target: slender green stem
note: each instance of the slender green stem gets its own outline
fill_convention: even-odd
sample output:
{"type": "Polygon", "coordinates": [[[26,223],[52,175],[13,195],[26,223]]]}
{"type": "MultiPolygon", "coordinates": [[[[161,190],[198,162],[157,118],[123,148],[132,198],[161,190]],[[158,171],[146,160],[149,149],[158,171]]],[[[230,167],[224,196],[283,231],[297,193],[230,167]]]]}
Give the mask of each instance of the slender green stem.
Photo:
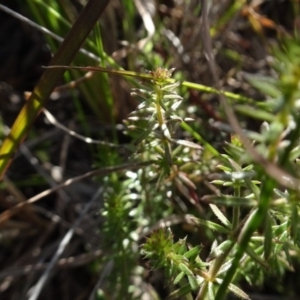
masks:
{"type": "Polygon", "coordinates": [[[232,242],[231,246],[226,249],[223,254],[216,258],[210,269],[208,274],[209,280],[205,280],[196,298],[196,300],[200,300],[205,299],[209,282],[213,282],[215,279],[220,269],[223,265],[230,252],[235,244],[236,243],[232,242]]]}
{"type": "Polygon", "coordinates": [[[185,122],[181,122],[181,127],[192,135],[193,137],[194,138],[204,146],[212,155],[216,156],[221,157],[221,156],[217,149],[215,148],[209,143],[197,132],[189,125],[185,122]]]}
{"type": "Polygon", "coordinates": [[[158,87],[156,90],[156,101],[155,106],[156,104],[156,110],[158,122],[161,129],[162,129],[162,127],[164,123],[164,118],[162,113],[161,108],[160,102],[162,98],[162,92],[158,87]]]}
{"type": "MultiPolygon", "coordinates": [[[[237,228],[239,224],[240,214],[240,207],[238,206],[234,206],[233,209],[232,227],[233,230],[237,228]]],[[[239,197],[240,197],[240,185],[238,184],[234,189],[234,196],[239,197]]]]}

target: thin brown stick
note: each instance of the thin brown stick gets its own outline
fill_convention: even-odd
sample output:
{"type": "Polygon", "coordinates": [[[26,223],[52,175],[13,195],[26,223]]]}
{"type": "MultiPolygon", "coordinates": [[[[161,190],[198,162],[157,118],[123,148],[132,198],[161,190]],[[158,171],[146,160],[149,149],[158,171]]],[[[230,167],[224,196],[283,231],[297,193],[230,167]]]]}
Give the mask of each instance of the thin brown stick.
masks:
{"type": "Polygon", "coordinates": [[[62,183],[52,188],[48,189],[33,197],[24,202],[20,203],[9,209],[0,214],[0,227],[10,218],[18,212],[24,207],[41,199],[53,193],[74,183],[84,179],[89,178],[96,175],[106,175],[115,172],[126,170],[130,170],[135,169],[149,165],[155,162],[152,161],[146,161],[148,162],[132,163],[123,164],[118,166],[110,167],[103,168],[91,171],[73,178],[69,179],[62,183]]]}
{"type": "MultiPolygon", "coordinates": [[[[80,255],[63,258],[57,261],[56,267],[63,268],[76,267],[81,266],[88,263],[101,256],[103,251],[99,250],[95,251],[90,253],[85,253],[80,255]]],[[[45,270],[48,265],[48,263],[40,263],[36,264],[32,264],[26,265],[22,267],[21,266],[16,268],[16,267],[5,270],[4,271],[0,273],[0,278],[4,278],[8,276],[19,276],[26,275],[33,272],[41,271],[45,270]]]]}

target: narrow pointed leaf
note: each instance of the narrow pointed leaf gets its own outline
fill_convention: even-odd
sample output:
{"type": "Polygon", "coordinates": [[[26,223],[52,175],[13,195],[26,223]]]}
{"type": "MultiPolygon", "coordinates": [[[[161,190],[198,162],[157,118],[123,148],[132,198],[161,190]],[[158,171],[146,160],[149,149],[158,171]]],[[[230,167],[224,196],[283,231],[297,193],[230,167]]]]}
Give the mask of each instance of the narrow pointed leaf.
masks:
{"type": "Polygon", "coordinates": [[[219,220],[228,228],[231,229],[232,227],[231,223],[230,222],[221,211],[216,205],[212,204],[210,204],[210,207],[219,220]]]}
{"type": "Polygon", "coordinates": [[[195,143],[189,141],[183,140],[174,140],[174,141],[176,144],[185,146],[191,148],[199,150],[200,150],[204,149],[199,145],[195,143]]]}
{"type": "Polygon", "coordinates": [[[184,296],[192,292],[192,288],[191,288],[190,284],[188,284],[184,286],[177,290],[176,290],[169,295],[166,299],[167,300],[172,300],[179,299],[184,296]]]}
{"type": "Polygon", "coordinates": [[[230,240],[227,240],[225,241],[213,249],[209,256],[208,255],[207,261],[210,261],[218,257],[224,253],[230,247],[232,247],[232,243],[234,243],[230,240]]]}
{"type": "Polygon", "coordinates": [[[235,285],[233,284],[229,284],[228,289],[237,296],[241,298],[241,299],[250,300],[252,299],[242,290],[235,285]]]}
{"type": "MultiPolygon", "coordinates": [[[[252,207],[257,205],[257,201],[253,199],[249,199],[244,197],[238,197],[226,195],[219,195],[221,196],[215,195],[207,195],[202,198],[203,201],[215,204],[229,206],[245,206],[252,207]]],[[[225,183],[222,181],[212,181],[215,183],[225,183]]]]}
{"type": "Polygon", "coordinates": [[[196,290],[198,288],[198,284],[196,278],[193,276],[188,276],[188,280],[190,285],[192,289],[192,290],[196,290]]]}
{"type": "Polygon", "coordinates": [[[267,269],[268,271],[270,268],[267,262],[259,255],[250,247],[247,247],[246,251],[245,252],[255,261],[263,267],[267,269]]]}
{"type": "Polygon", "coordinates": [[[200,225],[204,226],[210,229],[216,231],[220,231],[218,232],[229,234],[230,232],[229,230],[222,226],[216,223],[209,221],[193,217],[192,215],[190,218],[190,220],[191,222],[199,226],[200,225]]]}
{"type": "Polygon", "coordinates": [[[180,272],[176,277],[173,282],[174,285],[178,284],[182,279],[185,275],[185,273],[184,272],[180,272]]]}
{"type": "Polygon", "coordinates": [[[196,246],[194,247],[184,254],[185,257],[189,259],[191,260],[189,261],[194,261],[198,256],[200,252],[201,249],[200,246],[196,246]]]}

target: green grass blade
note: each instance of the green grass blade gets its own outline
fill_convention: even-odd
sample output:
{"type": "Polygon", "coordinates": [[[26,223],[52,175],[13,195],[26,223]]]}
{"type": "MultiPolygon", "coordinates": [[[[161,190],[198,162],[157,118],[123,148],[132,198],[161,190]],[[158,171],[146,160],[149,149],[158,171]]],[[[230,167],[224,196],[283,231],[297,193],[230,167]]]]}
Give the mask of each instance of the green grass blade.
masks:
{"type": "MultiPolygon", "coordinates": [[[[33,91],[29,99],[22,109],[13,125],[10,133],[4,141],[0,149],[0,179],[2,177],[8,167],[14,152],[26,136],[33,122],[38,115],[55,86],[57,81],[63,74],[65,70],[61,69],[46,69],[33,91]]],[[[80,15],[58,50],[49,64],[54,65],[62,64],[66,65],[70,64],[74,57],[85,40],[100,16],[109,2],[109,0],[99,2],[98,0],[90,0],[80,15]]]]}

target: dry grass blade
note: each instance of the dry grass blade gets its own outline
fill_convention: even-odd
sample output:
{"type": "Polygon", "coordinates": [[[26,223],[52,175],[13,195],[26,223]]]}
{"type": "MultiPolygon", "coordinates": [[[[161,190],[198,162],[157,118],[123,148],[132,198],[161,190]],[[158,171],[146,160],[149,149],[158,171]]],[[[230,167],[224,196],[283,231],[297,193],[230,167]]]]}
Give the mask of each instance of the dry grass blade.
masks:
{"type": "MultiPolygon", "coordinates": [[[[84,265],[102,256],[103,254],[101,250],[95,250],[95,251],[74,256],[71,256],[66,258],[62,258],[58,260],[55,266],[59,269],[76,267],[84,265]]],[[[0,278],[4,278],[8,276],[16,277],[19,276],[23,276],[29,274],[33,272],[37,272],[42,271],[46,269],[48,265],[48,263],[38,263],[36,264],[32,264],[26,265],[22,267],[13,267],[9,269],[3,270],[0,274],[0,278]]]]}
{"type": "Polygon", "coordinates": [[[18,212],[24,207],[41,199],[61,189],[81,180],[92,177],[98,175],[106,175],[115,172],[125,170],[131,170],[145,166],[150,165],[154,162],[148,160],[147,162],[135,163],[130,163],[112,167],[110,167],[94,170],[65,181],[65,182],[47,190],[46,190],[24,202],[22,202],[7,210],[0,214],[0,228],[7,220],[18,212]]]}
{"type": "Polygon", "coordinates": [[[103,187],[100,187],[96,193],[86,205],[82,212],[80,214],[76,221],[73,225],[65,235],[64,237],[61,241],[56,252],[53,256],[43,275],[42,275],[33,289],[30,297],[29,300],[36,300],[39,296],[51,273],[51,272],[57,263],[57,262],[67,246],[71,239],[75,231],[75,228],[78,227],[82,220],[89,210],[94,202],[99,198],[103,191],[103,187]]]}

